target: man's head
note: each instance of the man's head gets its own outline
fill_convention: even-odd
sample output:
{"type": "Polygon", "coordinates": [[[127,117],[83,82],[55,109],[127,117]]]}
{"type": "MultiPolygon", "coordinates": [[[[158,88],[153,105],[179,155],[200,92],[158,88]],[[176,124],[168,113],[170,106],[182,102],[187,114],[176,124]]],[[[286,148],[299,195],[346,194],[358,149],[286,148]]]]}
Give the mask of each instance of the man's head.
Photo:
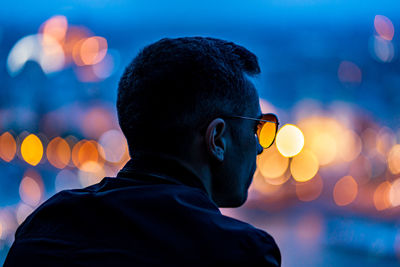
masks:
{"type": "Polygon", "coordinates": [[[127,139],[131,155],[140,150],[171,154],[186,159],[195,159],[203,164],[197,168],[207,168],[210,177],[209,190],[214,201],[221,206],[239,206],[246,200],[248,187],[255,170],[257,154],[262,151],[255,135],[256,122],[229,118],[233,115],[257,117],[261,114],[258,102],[258,95],[252,83],[248,80],[247,75],[259,74],[260,70],[256,56],[244,48],[233,43],[213,38],[188,37],[173,39],[163,39],[144,48],[126,69],[119,83],[117,109],[120,126],[127,139]]]}

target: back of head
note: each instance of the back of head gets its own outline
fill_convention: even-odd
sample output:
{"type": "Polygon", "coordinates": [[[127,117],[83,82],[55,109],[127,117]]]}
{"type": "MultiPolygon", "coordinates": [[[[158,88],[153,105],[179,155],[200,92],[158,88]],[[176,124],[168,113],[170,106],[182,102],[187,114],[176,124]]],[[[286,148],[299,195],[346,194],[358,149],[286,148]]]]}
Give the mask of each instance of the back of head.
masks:
{"type": "Polygon", "coordinates": [[[126,69],[119,83],[117,105],[118,117],[121,128],[127,139],[131,154],[136,150],[153,150],[173,153],[189,144],[194,132],[200,129],[203,125],[217,116],[233,114],[240,114],[244,110],[246,97],[250,97],[256,93],[244,74],[251,75],[258,74],[260,70],[256,56],[243,47],[230,42],[218,39],[201,37],[187,37],[174,39],[164,38],[144,48],[136,57],[126,69]]]}

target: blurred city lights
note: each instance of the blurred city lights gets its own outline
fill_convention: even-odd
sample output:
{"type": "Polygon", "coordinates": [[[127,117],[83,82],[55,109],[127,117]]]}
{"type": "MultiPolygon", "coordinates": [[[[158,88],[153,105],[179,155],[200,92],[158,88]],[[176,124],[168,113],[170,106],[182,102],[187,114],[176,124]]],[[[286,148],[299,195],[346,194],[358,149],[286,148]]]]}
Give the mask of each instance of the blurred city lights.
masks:
{"type": "Polygon", "coordinates": [[[389,195],[391,187],[391,186],[390,182],[386,181],[384,181],[377,187],[374,193],[373,199],[375,207],[378,211],[380,211],[391,207],[391,203],[389,195]]]}
{"type": "Polygon", "coordinates": [[[7,162],[10,162],[14,157],[15,156],[17,147],[16,146],[16,142],[14,138],[9,132],[4,132],[0,137],[0,158],[7,162]]]}
{"type": "Polygon", "coordinates": [[[320,165],[327,165],[333,163],[337,158],[341,158],[338,155],[338,148],[343,141],[345,140],[341,138],[346,128],[335,119],[323,116],[311,116],[313,117],[304,118],[299,121],[299,126],[303,131],[306,140],[305,144],[305,148],[312,151],[317,158],[320,165]]]}
{"type": "Polygon", "coordinates": [[[386,40],[390,41],[393,39],[394,33],[394,28],[393,24],[391,20],[385,16],[381,15],[376,15],[374,20],[374,24],[376,32],[378,33],[380,37],[386,40]]]}
{"type": "Polygon", "coordinates": [[[400,144],[397,144],[393,146],[389,152],[387,160],[388,164],[388,167],[392,174],[399,174],[400,172],[400,144]]]}
{"type": "Polygon", "coordinates": [[[127,151],[128,148],[127,143],[125,137],[122,133],[123,132],[113,129],[106,132],[100,137],[99,141],[99,145],[101,146],[103,153],[101,154],[103,158],[109,162],[116,163],[121,161],[127,151]]]}
{"type": "Polygon", "coordinates": [[[338,153],[341,159],[347,162],[350,162],[357,158],[360,153],[361,153],[362,149],[362,142],[360,138],[354,131],[350,130],[346,130],[342,135],[340,139],[339,138],[338,149],[338,153]]]}
{"type": "Polygon", "coordinates": [[[24,203],[20,203],[16,209],[16,215],[17,223],[20,225],[26,218],[27,217],[34,211],[34,208],[24,203]]]}
{"type": "Polygon", "coordinates": [[[97,36],[94,36],[80,41],[76,44],[73,50],[73,58],[75,62],[78,66],[89,65],[93,65],[98,63],[106,56],[108,46],[105,38],[97,36]]]}
{"type": "Polygon", "coordinates": [[[384,39],[378,36],[373,36],[370,41],[370,52],[373,58],[380,62],[388,63],[393,61],[393,60],[395,56],[395,48],[392,42],[384,39]]]}
{"type": "Polygon", "coordinates": [[[376,149],[381,155],[386,156],[390,150],[396,143],[396,136],[394,132],[389,128],[387,127],[383,127],[383,128],[379,130],[376,140],[376,149]]]}
{"type": "Polygon", "coordinates": [[[82,131],[87,138],[91,138],[96,139],[100,138],[101,135],[107,131],[113,129],[116,121],[115,118],[107,108],[100,106],[96,106],[88,110],[88,111],[84,116],[82,120],[81,125],[82,131]]]}
{"type": "Polygon", "coordinates": [[[348,205],[354,201],[357,196],[358,192],[358,185],[354,178],[351,176],[344,176],[335,184],[333,192],[333,196],[335,203],[339,206],[344,206],[348,205]]]}
{"type": "Polygon", "coordinates": [[[389,196],[390,202],[393,207],[399,206],[400,204],[400,179],[396,179],[392,184],[389,191],[389,196]]]}
{"type": "Polygon", "coordinates": [[[82,166],[79,171],[78,173],[78,177],[82,187],[86,187],[92,185],[101,181],[106,175],[106,173],[104,169],[101,165],[94,161],[86,161],[82,166]]]}
{"type": "Polygon", "coordinates": [[[70,160],[71,156],[71,150],[69,145],[65,140],[60,137],[55,137],[57,138],[52,139],[48,145],[46,151],[47,158],[50,163],[55,167],[60,169],[65,168],[68,164],[70,160]]]}
{"type": "Polygon", "coordinates": [[[40,202],[43,196],[43,183],[41,179],[40,175],[32,170],[26,172],[20,184],[19,191],[20,196],[24,203],[25,203],[33,207],[37,206],[40,202]]]}
{"type": "Polygon", "coordinates": [[[49,73],[61,70],[64,65],[64,53],[62,48],[60,44],[56,40],[49,36],[46,37],[46,42],[43,41],[43,34],[36,34],[27,36],[18,41],[11,50],[8,56],[7,61],[7,70],[11,76],[16,76],[22,69],[27,61],[31,60],[37,62],[45,73],[49,73]]]}
{"type": "Polygon", "coordinates": [[[294,179],[298,182],[305,182],[311,179],[315,176],[318,171],[319,167],[319,163],[317,158],[314,154],[314,153],[308,150],[303,149],[303,151],[295,157],[292,160],[290,166],[290,170],[294,179]]]}
{"type": "Polygon", "coordinates": [[[253,181],[251,185],[250,190],[254,190],[253,189],[262,194],[269,195],[277,192],[281,187],[281,185],[274,185],[267,182],[266,180],[259,171],[260,170],[257,170],[253,178],[253,181]]]}
{"type": "Polygon", "coordinates": [[[348,61],[342,61],[339,66],[338,71],[338,76],[339,80],[343,83],[348,83],[357,84],[361,83],[362,79],[362,73],[360,69],[357,65],[352,62],[348,61]]]}
{"type": "Polygon", "coordinates": [[[98,63],[94,65],[93,66],[93,73],[100,79],[105,79],[109,77],[115,72],[119,65],[119,61],[120,61],[118,52],[114,50],[108,50],[108,52],[105,56],[103,60],[102,60],[98,63]]]}
{"type": "Polygon", "coordinates": [[[318,198],[322,192],[323,186],[323,181],[321,177],[317,174],[314,178],[305,182],[296,182],[296,194],[299,200],[306,202],[308,202],[314,200],[318,198]]]}
{"type": "Polygon", "coordinates": [[[41,161],[43,154],[43,146],[41,141],[37,136],[33,134],[29,134],[23,141],[21,145],[21,154],[24,160],[28,163],[34,166],[35,166],[41,161]]]}
{"type": "Polygon", "coordinates": [[[276,138],[276,145],[279,152],[285,157],[293,157],[298,154],[300,153],[304,146],[304,136],[302,132],[297,126],[290,124],[285,124],[278,132],[276,138]]]}
{"type": "Polygon", "coordinates": [[[57,175],[55,179],[55,188],[56,192],[58,192],[62,190],[80,188],[81,184],[76,174],[72,171],[67,169],[62,169],[57,175]]]}
{"type": "Polygon", "coordinates": [[[38,31],[44,35],[44,41],[46,42],[46,37],[51,37],[59,42],[63,42],[65,38],[67,32],[68,26],[67,18],[64,16],[60,15],[56,15],[44,22],[40,28],[42,28],[38,31]]]}
{"type": "Polygon", "coordinates": [[[72,160],[76,167],[80,169],[81,170],[88,172],[96,172],[99,159],[99,154],[98,147],[101,147],[96,141],[92,140],[90,141],[86,140],[82,140],[75,144],[72,151],[72,160]],[[94,163],[96,164],[85,164],[89,162],[94,163]]]}

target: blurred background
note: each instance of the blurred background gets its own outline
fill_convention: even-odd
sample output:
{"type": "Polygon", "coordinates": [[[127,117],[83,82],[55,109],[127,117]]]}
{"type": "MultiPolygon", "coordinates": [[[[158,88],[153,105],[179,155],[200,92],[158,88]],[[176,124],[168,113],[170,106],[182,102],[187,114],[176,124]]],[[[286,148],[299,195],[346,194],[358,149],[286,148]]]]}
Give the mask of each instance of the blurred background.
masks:
{"type": "Polygon", "coordinates": [[[0,265],[4,261],[17,227],[37,206],[60,190],[84,187],[98,182],[105,176],[114,176],[129,158],[125,140],[118,126],[115,106],[117,85],[124,68],[142,47],[163,37],[208,36],[231,40],[248,48],[259,57],[262,72],[254,81],[259,91],[263,112],[275,112],[280,118],[281,125],[275,144],[258,158],[258,168],[251,186],[247,203],[239,209],[222,209],[224,214],[249,222],[271,234],[280,247],[284,266],[396,266],[400,266],[400,234],[399,230],[400,200],[400,81],[399,54],[400,4],[396,1],[317,0],[191,1],[64,0],[56,1],[36,0],[18,0],[3,3],[0,13],[0,265]]]}

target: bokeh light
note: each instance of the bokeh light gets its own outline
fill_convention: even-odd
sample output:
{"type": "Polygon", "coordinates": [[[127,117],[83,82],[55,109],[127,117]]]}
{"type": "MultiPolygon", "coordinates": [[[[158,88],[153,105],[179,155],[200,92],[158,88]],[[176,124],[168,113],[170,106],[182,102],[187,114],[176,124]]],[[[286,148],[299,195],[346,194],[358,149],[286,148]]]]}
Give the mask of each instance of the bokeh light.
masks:
{"type": "Polygon", "coordinates": [[[354,178],[351,176],[344,176],[335,184],[333,192],[333,196],[335,203],[339,206],[344,206],[348,205],[354,201],[357,196],[358,192],[358,185],[354,178]]]}
{"type": "Polygon", "coordinates": [[[86,187],[94,184],[99,182],[106,176],[106,172],[104,168],[98,163],[94,161],[86,161],[79,170],[78,175],[79,180],[82,187],[86,187]]]}
{"type": "Polygon", "coordinates": [[[20,203],[17,207],[16,210],[16,215],[17,223],[20,225],[26,218],[27,217],[34,211],[34,208],[29,205],[28,205],[24,203],[20,203]]]}
{"type": "Polygon", "coordinates": [[[44,22],[40,28],[42,28],[38,31],[43,34],[44,38],[44,42],[46,42],[46,37],[50,37],[58,41],[58,42],[62,42],[64,39],[66,35],[68,27],[68,22],[66,17],[62,15],[56,15],[44,22]]]}
{"type": "Polygon", "coordinates": [[[33,170],[28,170],[24,175],[19,187],[19,193],[21,198],[23,202],[30,206],[34,207],[38,205],[42,199],[43,195],[43,183],[40,176],[37,172],[33,170]]]}
{"type": "Polygon", "coordinates": [[[76,174],[72,170],[64,169],[57,174],[55,181],[55,188],[56,192],[58,192],[62,190],[80,188],[81,184],[76,174]]]}
{"type": "Polygon", "coordinates": [[[381,15],[376,15],[374,20],[374,24],[376,32],[378,33],[380,37],[386,40],[390,41],[393,39],[394,33],[394,27],[392,22],[388,17],[381,15]]]}
{"type": "Polygon", "coordinates": [[[75,166],[81,170],[88,172],[97,172],[97,165],[99,165],[99,157],[100,157],[98,148],[102,148],[96,141],[92,140],[82,140],[74,145],[72,152],[72,160],[75,166]],[[85,164],[90,163],[91,164],[85,164]]]}
{"type": "Polygon", "coordinates": [[[290,124],[285,124],[278,132],[276,138],[276,145],[279,152],[285,157],[293,157],[298,154],[300,153],[304,146],[304,136],[302,132],[297,126],[290,124]]]}
{"type": "Polygon", "coordinates": [[[348,61],[342,61],[339,66],[338,69],[338,77],[341,82],[344,83],[358,84],[361,83],[362,79],[362,73],[360,69],[355,63],[348,61]]]}
{"type": "Polygon", "coordinates": [[[122,132],[114,129],[113,129],[106,132],[100,137],[99,142],[100,147],[101,145],[100,151],[104,151],[101,153],[102,157],[109,162],[116,163],[121,161],[126,153],[127,153],[128,148],[126,139],[122,132]]]}
{"type": "Polygon", "coordinates": [[[393,146],[389,152],[387,160],[388,164],[388,166],[392,174],[399,174],[400,172],[400,144],[397,144],[393,146]]]}
{"type": "Polygon", "coordinates": [[[380,183],[378,187],[376,189],[374,193],[373,198],[374,204],[376,209],[379,211],[390,208],[391,207],[390,194],[391,185],[389,181],[385,181],[381,183],[380,183]]]}
{"type": "Polygon", "coordinates": [[[395,57],[395,48],[392,42],[384,39],[379,36],[373,36],[370,41],[369,47],[372,57],[375,59],[379,62],[387,63],[392,62],[395,57]]]}
{"type": "Polygon", "coordinates": [[[60,137],[56,137],[50,141],[47,147],[46,152],[47,158],[50,163],[55,167],[60,169],[65,168],[68,164],[70,160],[71,156],[71,150],[69,145],[65,140],[60,137]]]}
{"type": "Polygon", "coordinates": [[[290,166],[290,170],[294,179],[298,182],[305,182],[311,179],[317,174],[319,167],[319,163],[317,158],[314,154],[313,152],[304,149],[302,152],[292,159],[290,166]]]}
{"type": "Polygon", "coordinates": [[[35,166],[41,161],[43,154],[43,146],[41,141],[36,135],[32,134],[29,134],[23,141],[21,145],[21,153],[24,160],[28,163],[34,166],[35,166]]]}
{"type": "Polygon", "coordinates": [[[260,172],[264,177],[271,178],[273,179],[281,176],[284,174],[288,167],[289,159],[285,157],[282,156],[278,151],[275,145],[274,145],[269,148],[263,151],[263,153],[257,157],[257,165],[260,172]]]}
{"type": "Polygon", "coordinates": [[[362,150],[362,142],[360,138],[354,131],[350,130],[346,130],[341,136],[340,141],[338,144],[338,154],[342,160],[346,162],[350,162],[357,158],[361,152],[362,150]]]}
{"type": "Polygon", "coordinates": [[[389,195],[390,202],[393,207],[399,206],[400,204],[400,179],[396,179],[392,184],[390,188],[389,195]]]}
{"type": "Polygon", "coordinates": [[[296,182],[296,194],[299,200],[306,202],[308,202],[316,199],[321,195],[323,187],[323,181],[320,175],[317,174],[314,178],[305,182],[296,182]]]}
{"type": "Polygon", "coordinates": [[[107,52],[107,48],[108,48],[106,39],[98,36],[94,36],[80,41],[76,44],[73,50],[73,57],[75,62],[78,66],[89,65],[93,65],[99,63],[105,56],[107,52]]]}
{"type": "Polygon", "coordinates": [[[9,132],[4,132],[0,137],[0,158],[7,162],[10,162],[14,157],[15,156],[17,147],[16,146],[16,142],[14,138],[9,132]]]}

